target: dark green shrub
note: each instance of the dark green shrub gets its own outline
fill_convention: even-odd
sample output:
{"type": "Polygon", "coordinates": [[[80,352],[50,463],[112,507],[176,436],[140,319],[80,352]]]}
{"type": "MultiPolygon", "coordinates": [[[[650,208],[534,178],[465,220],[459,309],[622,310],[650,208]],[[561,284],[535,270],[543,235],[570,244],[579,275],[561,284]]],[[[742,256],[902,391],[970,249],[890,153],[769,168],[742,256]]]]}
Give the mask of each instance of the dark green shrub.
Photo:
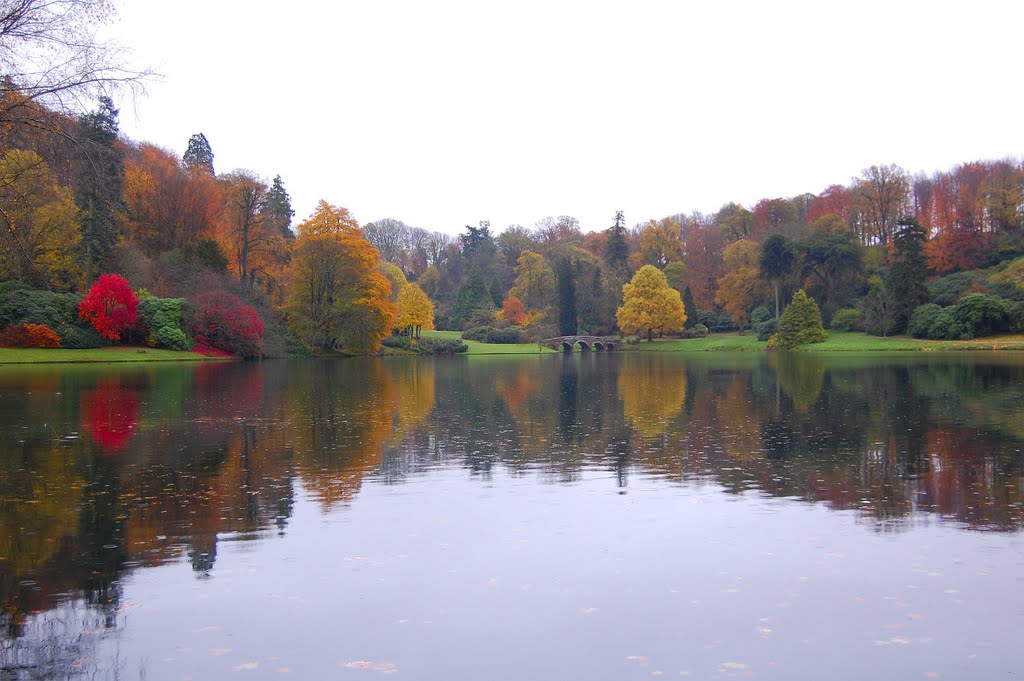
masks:
{"type": "Polygon", "coordinates": [[[694,324],[702,324],[708,328],[710,332],[717,333],[732,331],[734,327],[732,320],[727,313],[713,310],[705,310],[697,309],[695,312],[694,324]]]}
{"type": "Polygon", "coordinates": [[[830,328],[834,330],[843,331],[850,331],[858,329],[861,315],[860,310],[849,308],[844,308],[836,311],[833,316],[830,322],[830,328]]]}
{"type": "Polygon", "coordinates": [[[816,302],[802,290],[798,290],[795,294],[778,321],[778,333],[773,337],[774,345],[783,349],[789,349],[806,344],[822,342],[828,338],[823,326],[820,310],[816,302]]]}
{"type": "Polygon", "coordinates": [[[777,332],[778,326],[777,319],[771,318],[755,325],[754,330],[759,341],[766,341],[777,332]]]}
{"type": "Polygon", "coordinates": [[[478,326],[476,327],[469,328],[462,332],[462,339],[483,342],[487,342],[486,339],[489,333],[494,330],[493,327],[487,326],[478,326]]]}
{"type": "Polygon", "coordinates": [[[772,312],[766,307],[760,306],[751,311],[749,318],[752,328],[761,323],[772,319],[772,312]]]}
{"type": "Polygon", "coordinates": [[[1007,332],[1010,327],[1009,308],[1004,300],[985,294],[977,293],[964,296],[955,307],[956,320],[968,335],[969,338],[987,336],[1007,332]]]}
{"type": "Polygon", "coordinates": [[[969,330],[960,323],[957,318],[955,306],[949,306],[941,309],[929,328],[928,334],[928,338],[940,340],[969,340],[971,337],[969,330]]]}
{"type": "Polygon", "coordinates": [[[468,350],[468,346],[459,339],[443,338],[420,338],[416,345],[416,350],[421,354],[447,355],[460,353],[464,353],[468,350]]]}
{"type": "Polygon", "coordinates": [[[524,335],[519,329],[513,328],[508,328],[504,329],[491,329],[486,335],[484,342],[491,344],[515,344],[525,342],[524,335]]]}
{"type": "Polygon", "coordinates": [[[56,293],[17,286],[0,292],[0,328],[13,324],[43,324],[55,331],[62,338],[62,348],[83,349],[103,347],[107,344],[90,324],[79,319],[78,314],[78,306],[83,296],[69,293],[56,293]]]}
{"type": "Polygon", "coordinates": [[[402,335],[393,335],[383,339],[382,344],[385,347],[408,350],[411,349],[410,337],[402,335]]]}
{"type": "Polygon", "coordinates": [[[919,306],[914,310],[911,316],[909,328],[911,335],[917,338],[932,338],[930,330],[935,321],[942,311],[942,307],[933,303],[929,303],[919,306]]]}
{"type": "Polygon", "coordinates": [[[709,329],[704,325],[699,323],[689,328],[684,328],[681,336],[685,339],[703,338],[709,336],[709,329]]]}
{"type": "Polygon", "coordinates": [[[1008,309],[1010,324],[1010,330],[1015,333],[1024,333],[1024,301],[1017,301],[1008,305],[1008,309]]]}
{"type": "Polygon", "coordinates": [[[944,307],[955,304],[963,293],[974,285],[983,286],[986,282],[986,276],[981,272],[974,270],[954,273],[930,282],[927,286],[932,302],[944,307]]]}
{"type": "Polygon", "coordinates": [[[158,347],[170,350],[183,351],[192,349],[192,344],[189,338],[181,329],[168,326],[162,326],[154,334],[158,347]]]}

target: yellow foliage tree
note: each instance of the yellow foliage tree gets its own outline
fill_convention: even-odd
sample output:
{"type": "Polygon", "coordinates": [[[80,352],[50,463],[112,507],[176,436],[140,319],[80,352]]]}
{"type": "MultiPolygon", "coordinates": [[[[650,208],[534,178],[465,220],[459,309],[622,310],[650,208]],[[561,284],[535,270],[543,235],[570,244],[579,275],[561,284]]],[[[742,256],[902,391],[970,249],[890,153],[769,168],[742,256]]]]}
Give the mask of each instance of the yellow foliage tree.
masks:
{"type": "Polygon", "coordinates": [[[660,221],[651,220],[640,230],[640,240],[641,256],[644,263],[653,265],[663,269],[669,262],[682,260],[683,254],[683,245],[680,237],[681,233],[681,225],[670,217],[660,221]]]}
{"type": "Polygon", "coordinates": [[[760,248],[755,242],[747,240],[742,240],[731,243],[725,250],[723,256],[726,273],[718,282],[719,288],[715,298],[716,303],[722,305],[734,323],[741,328],[746,325],[748,311],[759,297],[766,297],[768,292],[765,282],[760,276],[759,266],[760,248]]]}
{"type": "Polygon", "coordinates": [[[520,256],[515,269],[516,278],[510,294],[520,299],[529,309],[542,309],[552,302],[555,288],[555,279],[553,270],[546,260],[539,254],[529,251],[524,251],[520,256]]]}
{"type": "Polygon", "coordinates": [[[356,221],[347,210],[321,201],[313,216],[298,226],[297,246],[288,272],[286,298],[286,309],[289,314],[289,325],[311,348],[358,353],[375,352],[391,329],[398,307],[390,300],[391,284],[379,270],[380,257],[378,251],[363,236],[356,221]]]}
{"type": "Polygon", "coordinates": [[[391,283],[391,292],[390,301],[397,302],[399,294],[408,284],[407,277],[400,267],[392,263],[386,261],[381,263],[379,268],[381,272],[391,283]]]}
{"type": "Polygon", "coordinates": [[[80,238],[76,215],[77,210],[71,191],[59,185],[51,171],[40,156],[32,151],[12,150],[0,157],[0,278],[16,279],[39,287],[69,290],[75,287],[82,273],[75,261],[75,250],[80,238]]]}
{"type": "Polygon", "coordinates": [[[414,284],[406,284],[400,291],[397,298],[398,311],[394,323],[395,327],[415,337],[419,337],[421,329],[433,329],[433,304],[424,291],[414,284]]]}
{"type": "Polygon", "coordinates": [[[618,308],[616,315],[619,327],[625,333],[644,333],[651,341],[655,332],[661,334],[681,331],[687,317],[681,297],[678,291],[669,287],[665,275],[654,266],[646,265],[639,269],[630,282],[623,286],[623,305],[618,308]]]}

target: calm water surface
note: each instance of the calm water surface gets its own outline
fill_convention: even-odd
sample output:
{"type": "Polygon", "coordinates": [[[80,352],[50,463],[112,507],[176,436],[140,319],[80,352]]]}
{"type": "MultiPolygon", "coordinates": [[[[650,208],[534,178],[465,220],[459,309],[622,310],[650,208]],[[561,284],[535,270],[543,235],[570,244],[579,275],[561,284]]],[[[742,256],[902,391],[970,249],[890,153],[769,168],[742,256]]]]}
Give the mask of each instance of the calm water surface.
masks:
{"type": "Polygon", "coordinates": [[[273,678],[406,679],[996,679],[1019,675],[1024,621],[1024,356],[993,354],[907,356],[603,355],[415,360],[400,358],[184,365],[0,367],[0,679],[169,679],[273,678]]]}

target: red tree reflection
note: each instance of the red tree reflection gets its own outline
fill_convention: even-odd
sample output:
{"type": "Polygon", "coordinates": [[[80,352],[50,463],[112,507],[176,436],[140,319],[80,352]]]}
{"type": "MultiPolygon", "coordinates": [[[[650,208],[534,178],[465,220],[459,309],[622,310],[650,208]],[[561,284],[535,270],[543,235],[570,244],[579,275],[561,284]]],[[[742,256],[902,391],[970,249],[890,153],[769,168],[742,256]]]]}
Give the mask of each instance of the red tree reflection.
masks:
{"type": "Polygon", "coordinates": [[[80,398],[82,425],[83,430],[88,433],[104,454],[117,455],[125,447],[137,428],[139,416],[138,393],[136,388],[123,386],[115,380],[105,379],[100,381],[94,389],[81,391],[80,398]]]}

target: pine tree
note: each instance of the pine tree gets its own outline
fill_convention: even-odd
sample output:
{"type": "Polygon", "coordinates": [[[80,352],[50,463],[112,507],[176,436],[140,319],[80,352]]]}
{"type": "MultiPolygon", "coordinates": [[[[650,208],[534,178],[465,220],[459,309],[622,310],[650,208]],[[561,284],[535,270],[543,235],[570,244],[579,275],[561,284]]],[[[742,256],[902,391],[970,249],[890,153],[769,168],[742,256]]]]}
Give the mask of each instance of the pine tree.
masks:
{"type": "Polygon", "coordinates": [[[469,318],[473,311],[483,304],[489,304],[491,301],[482,276],[478,269],[473,269],[465,283],[460,287],[452,314],[452,324],[457,328],[462,328],[469,318]]]}
{"type": "Polygon", "coordinates": [[[926,283],[927,273],[927,261],[924,250],[928,232],[913,217],[905,217],[898,222],[894,239],[895,254],[888,278],[888,289],[895,298],[897,305],[896,325],[903,330],[907,328],[913,311],[919,306],[928,302],[930,298],[926,283]]]}
{"type": "Polygon", "coordinates": [[[294,234],[290,228],[295,212],[291,205],[291,198],[284,186],[280,175],[276,175],[267,194],[264,210],[269,216],[280,232],[287,239],[294,239],[294,234]]]}
{"type": "Polygon", "coordinates": [[[78,122],[82,143],[79,148],[78,169],[75,179],[75,198],[79,208],[80,241],[80,255],[89,285],[98,274],[100,267],[115,245],[118,237],[117,222],[118,216],[124,209],[122,194],[124,174],[124,154],[117,142],[119,132],[118,113],[109,97],[101,97],[97,111],[81,116],[78,122]]]}
{"type": "Polygon", "coordinates": [[[501,308],[504,300],[504,291],[499,278],[496,273],[492,278],[492,279],[489,289],[489,295],[496,308],[501,308]]]}
{"type": "Polygon", "coordinates": [[[617,211],[614,224],[608,231],[608,235],[605,247],[605,262],[611,269],[626,272],[628,268],[628,250],[627,235],[622,211],[617,211]]]}
{"type": "Polygon", "coordinates": [[[182,158],[183,163],[191,170],[205,172],[211,176],[215,175],[213,163],[214,155],[211,147],[207,139],[202,132],[192,135],[188,142],[188,146],[182,158]]]}

